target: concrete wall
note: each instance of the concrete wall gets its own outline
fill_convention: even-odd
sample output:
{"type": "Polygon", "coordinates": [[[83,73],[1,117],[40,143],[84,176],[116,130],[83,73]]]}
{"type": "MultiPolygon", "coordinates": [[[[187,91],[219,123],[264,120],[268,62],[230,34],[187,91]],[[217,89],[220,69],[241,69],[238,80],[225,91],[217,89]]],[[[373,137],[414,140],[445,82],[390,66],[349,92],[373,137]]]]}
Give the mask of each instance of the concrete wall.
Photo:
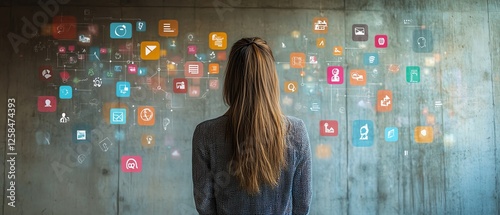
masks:
{"type": "Polygon", "coordinates": [[[313,154],[313,180],[314,192],[311,214],[500,214],[499,161],[500,153],[498,149],[500,110],[494,103],[500,101],[500,39],[500,0],[420,1],[349,1],[295,0],[261,1],[214,0],[162,1],[115,0],[107,1],[39,1],[57,3],[57,7],[51,7],[58,15],[75,16],[77,33],[90,34],[89,26],[95,26],[91,44],[83,44],[74,39],[55,39],[50,31],[38,28],[37,35],[23,34],[23,20],[46,16],[49,28],[54,14],[46,14],[41,6],[29,0],[4,1],[0,3],[0,48],[0,64],[5,65],[0,80],[0,112],[8,113],[8,99],[15,99],[15,124],[8,125],[9,114],[0,114],[0,138],[7,140],[0,145],[2,164],[3,203],[0,209],[6,214],[196,214],[192,194],[191,171],[191,138],[195,125],[204,120],[218,116],[226,110],[221,95],[225,59],[210,59],[209,32],[227,32],[228,47],[242,36],[259,36],[267,40],[273,49],[280,78],[282,105],[286,113],[303,119],[308,126],[313,154]],[[198,93],[173,93],[173,78],[184,78],[184,64],[188,61],[202,61],[206,72],[210,63],[220,63],[220,74],[205,74],[199,78],[188,77],[188,91],[199,88],[198,93]],[[135,29],[136,21],[146,21],[146,32],[134,31],[131,39],[110,39],[110,22],[130,22],[135,29]],[[158,60],[148,61],[140,59],[140,45],[141,41],[158,41],[167,54],[158,60]],[[179,36],[168,38],[158,36],[157,26],[160,19],[174,19],[179,21],[179,36]],[[142,171],[137,173],[124,172],[121,168],[123,155],[142,156],[142,171]],[[141,106],[152,106],[155,110],[155,123],[151,126],[140,126],[138,111],[141,106]],[[328,84],[327,70],[328,66],[342,66],[345,72],[343,85],[328,84]],[[110,124],[109,107],[127,107],[127,124],[110,124]],[[40,112],[37,105],[39,96],[56,96],[57,107],[54,112],[40,112]],[[386,113],[377,108],[379,90],[391,90],[392,109],[386,113]],[[352,24],[367,24],[369,29],[367,41],[352,41],[352,24]],[[62,58],[59,48],[72,46],[83,58],[72,64],[62,58]],[[329,31],[325,34],[312,33],[314,17],[327,17],[329,31]],[[321,136],[322,120],[334,120],[339,123],[335,136],[321,136]],[[370,120],[372,124],[368,141],[359,141],[358,120],[370,120]],[[132,85],[130,98],[116,97],[116,81],[128,81],[132,85]],[[305,53],[307,62],[304,68],[290,68],[291,52],[305,53]],[[350,83],[350,71],[361,69],[366,71],[364,87],[350,83]],[[420,82],[411,84],[407,80],[407,69],[417,65],[420,69],[420,82]],[[129,74],[126,70],[129,63],[149,68],[146,75],[129,74]],[[40,66],[51,66],[55,74],[49,81],[39,77],[40,66]],[[388,48],[375,48],[375,35],[388,35],[388,48]],[[379,57],[379,65],[367,65],[364,61],[365,53],[376,53],[379,57]],[[424,36],[432,50],[420,49],[416,41],[423,31],[431,33],[424,36]],[[60,99],[59,92],[60,86],[72,86],[72,99],[60,99]],[[386,141],[385,129],[389,127],[398,129],[397,141],[386,141]],[[418,143],[430,136],[419,136],[421,125],[434,134],[429,143],[418,143]],[[11,151],[8,144],[9,127],[15,127],[15,148],[11,151]],[[11,185],[15,181],[15,207],[9,206],[11,185]],[[95,48],[105,48],[98,61],[89,52],[95,48]],[[289,93],[286,88],[288,81],[297,81],[296,92],[289,93]],[[86,130],[87,140],[76,140],[76,130],[86,130]],[[6,35],[15,35],[22,42],[13,46],[6,35]],[[197,57],[187,52],[188,45],[198,46],[197,57]],[[333,46],[343,46],[343,55],[333,55],[333,46]],[[66,70],[71,77],[65,83],[58,74],[66,70]],[[325,38],[326,46],[320,49],[316,44],[317,38],[325,38]],[[102,86],[95,87],[93,80],[99,77],[103,80],[102,86]],[[124,72],[114,72],[114,65],[123,66],[124,72]],[[15,167],[15,179],[9,178],[11,166],[15,167]],[[66,123],[60,123],[63,112],[70,120],[66,123]],[[147,145],[147,135],[154,137],[154,143],[147,145]],[[119,51],[128,45],[134,49],[130,52],[119,51]],[[169,62],[178,62],[178,67],[167,68],[169,62]],[[309,56],[316,56],[317,64],[309,62],[309,56]],[[219,89],[209,85],[219,79],[219,89]],[[14,166],[6,161],[15,156],[14,166]]]}

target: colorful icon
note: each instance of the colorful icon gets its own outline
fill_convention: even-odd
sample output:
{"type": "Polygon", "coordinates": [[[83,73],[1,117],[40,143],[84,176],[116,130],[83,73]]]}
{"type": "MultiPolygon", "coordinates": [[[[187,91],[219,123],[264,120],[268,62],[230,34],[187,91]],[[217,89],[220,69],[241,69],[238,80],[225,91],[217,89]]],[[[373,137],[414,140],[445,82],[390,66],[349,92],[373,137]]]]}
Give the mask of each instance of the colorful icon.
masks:
{"type": "Polygon", "coordinates": [[[137,74],[138,70],[137,72],[138,69],[137,64],[128,64],[127,67],[128,73],[131,74],[137,74]]]}
{"type": "Polygon", "coordinates": [[[150,106],[139,106],[137,113],[138,113],[138,124],[142,126],[153,126],[155,123],[155,111],[154,107],[150,106]]]}
{"type": "Polygon", "coordinates": [[[366,84],[366,71],[364,70],[351,70],[350,73],[350,84],[353,86],[365,86],[366,84]]]}
{"type": "Polygon", "coordinates": [[[54,39],[76,39],[77,37],[77,27],[76,23],[77,21],[76,17],[72,16],[54,16],[52,22],[52,35],[54,39]]]}
{"type": "Polygon", "coordinates": [[[338,134],[338,121],[334,120],[321,120],[319,124],[320,136],[337,136],[338,134]]]}
{"type": "Polygon", "coordinates": [[[379,64],[379,58],[378,53],[364,53],[364,65],[370,66],[374,66],[379,64]]]}
{"type": "Polygon", "coordinates": [[[178,21],[176,20],[160,20],[159,23],[158,28],[159,36],[168,37],[174,37],[178,36],[178,21]]]}
{"type": "Polygon", "coordinates": [[[384,135],[386,143],[387,142],[397,142],[398,140],[398,136],[399,136],[398,132],[398,128],[396,127],[386,127],[385,130],[385,135],[384,135]]]}
{"type": "Polygon", "coordinates": [[[195,55],[197,52],[197,46],[195,45],[190,45],[186,48],[188,48],[188,54],[193,55],[195,55]]]}
{"type": "Polygon", "coordinates": [[[101,61],[100,54],[100,48],[95,46],[91,46],[93,47],[90,47],[89,51],[90,59],[88,59],[92,62],[94,62],[101,61]]]}
{"type": "Polygon", "coordinates": [[[352,136],[353,140],[353,146],[358,147],[369,147],[373,145],[374,139],[374,130],[373,121],[369,120],[354,120],[353,125],[352,136]]]}
{"type": "Polygon", "coordinates": [[[209,67],[209,74],[219,74],[220,67],[219,63],[210,63],[208,67],[209,67]]]}
{"type": "Polygon", "coordinates": [[[91,138],[91,130],[89,125],[85,124],[77,124],[72,127],[72,139],[73,143],[86,143],[90,142],[91,138]]]}
{"type": "Polygon", "coordinates": [[[418,66],[407,66],[406,69],[406,81],[409,83],[419,83],[420,81],[420,67],[418,66]]]}
{"type": "Polygon", "coordinates": [[[44,81],[48,81],[52,79],[54,74],[52,66],[41,66],[38,68],[39,78],[40,80],[44,81]]]}
{"type": "Polygon", "coordinates": [[[143,76],[147,75],[148,71],[147,67],[140,67],[139,66],[137,75],[139,76],[143,76]]]}
{"type": "Polygon", "coordinates": [[[367,41],[368,39],[368,26],[365,24],[353,24],[352,27],[352,40],[355,41],[367,41]]]}
{"type": "Polygon", "coordinates": [[[124,172],[137,173],[142,171],[142,157],[140,156],[133,156],[125,155],[121,157],[121,168],[122,172],[124,172]]]}
{"type": "Polygon", "coordinates": [[[131,23],[122,23],[112,22],[114,23],[110,23],[110,38],[115,39],[128,39],[132,38],[132,31],[133,31],[131,23]]]}
{"type": "Polygon", "coordinates": [[[146,60],[158,60],[160,57],[160,45],[158,41],[144,41],[142,42],[141,43],[141,51],[140,56],[141,54],[141,59],[146,60]]]}
{"type": "Polygon", "coordinates": [[[173,80],[173,92],[176,93],[186,93],[188,92],[187,88],[188,82],[186,78],[176,78],[174,79],[173,80]]]}
{"type": "Polygon", "coordinates": [[[226,61],[227,59],[227,55],[226,51],[219,51],[215,54],[217,55],[217,60],[220,61],[226,61]]]}
{"type": "Polygon", "coordinates": [[[130,83],[128,82],[120,81],[116,83],[116,96],[119,97],[130,97],[130,93],[131,89],[130,88],[130,83]]]}
{"type": "Polygon", "coordinates": [[[344,70],[342,66],[331,66],[327,67],[327,82],[330,84],[343,84],[344,80],[344,70]]]}
{"type": "Polygon", "coordinates": [[[145,32],[146,30],[146,28],[147,26],[145,21],[137,21],[136,24],[136,31],[139,32],[145,32]]]}
{"type": "Polygon", "coordinates": [[[72,93],[73,91],[71,86],[65,85],[63,85],[59,87],[59,98],[62,99],[71,99],[72,97],[72,93]]]}
{"type": "Polygon", "coordinates": [[[188,93],[189,97],[200,97],[200,92],[201,94],[200,87],[201,86],[196,86],[196,85],[194,86],[190,86],[189,89],[188,93]]]}
{"type": "Polygon", "coordinates": [[[55,112],[57,108],[57,100],[55,96],[38,96],[38,103],[37,101],[38,111],[41,112],[55,112]]]}
{"type": "Polygon", "coordinates": [[[332,157],[332,150],[330,145],[324,144],[318,144],[316,148],[316,156],[320,159],[328,159],[332,157]]]}
{"type": "Polygon", "coordinates": [[[343,47],[341,46],[334,46],[333,51],[333,55],[336,56],[342,56],[343,54],[343,47]]]}
{"type": "Polygon", "coordinates": [[[213,50],[225,50],[227,47],[227,34],[224,32],[213,32],[209,34],[209,48],[213,50]]]}
{"type": "Polygon", "coordinates": [[[388,112],[392,110],[393,100],[392,91],[388,90],[379,90],[377,93],[377,111],[380,112],[388,112]]]}
{"type": "Polygon", "coordinates": [[[126,124],[127,111],[126,110],[128,109],[122,108],[111,108],[110,111],[110,124],[117,124],[121,125],[122,124],[126,124]]]}
{"type": "Polygon", "coordinates": [[[432,143],[433,141],[433,128],[430,126],[417,126],[414,131],[414,138],[415,142],[420,143],[432,143]]]}
{"type": "Polygon", "coordinates": [[[286,81],[284,84],[284,86],[285,90],[283,90],[287,93],[297,93],[298,91],[298,83],[295,81],[286,81]]]}
{"type": "Polygon", "coordinates": [[[386,35],[375,35],[375,47],[378,48],[387,48],[388,46],[388,36],[386,35]]]}
{"type": "Polygon", "coordinates": [[[306,64],[306,57],[305,53],[299,52],[292,52],[290,55],[290,67],[293,68],[304,68],[306,64]]]}
{"type": "Polygon", "coordinates": [[[128,106],[125,103],[121,102],[105,102],[102,107],[102,118],[107,124],[111,124],[111,118],[112,120],[111,112],[110,110],[114,108],[119,108],[128,110],[128,106]]]}
{"type": "Polygon", "coordinates": [[[203,64],[202,62],[194,61],[189,61],[185,63],[184,68],[184,73],[185,77],[203,77],[203,64]]]}
{"type": "Polygon", "coordinates": [[[114,65],[113,69],[114,67],[114,72],[122,72],[123,70],[123,66],[121,65],[114,65]]]}
{"type": "Polygon", "coordinates": [[[218,79],[212,78],[213,79],[209,79],[209,89],[211,90],[215,90],[219,89],[219,81],[218,79]]]}
{"type": "Polygon", "coordinates": [[[328,33],[328,19],[325,17],[315,17],[313,20],[313,33],[321,34],[325,34],[328,33]]]}
{"type": "Polygon", "coordinates": [[[155,144],[155,136],[152,134],[142,134],[141,137],[141,145],[146,148],[149,148],[154,146],[155,144]]]}
{"type": "Polygon", "coordinates": [[[413,39],[412,48],[414,52],[421,53],[428,53],[433,51],[433,38],[432,33],[430,30],[426,29],[415,29],[413,32],[413,39]]]}
{"type": "Polygon", "coordinates": [[[317,38],[316,43],[317,48],[325,48],[326,44],[326,39],[324,38],[317,38]]]}

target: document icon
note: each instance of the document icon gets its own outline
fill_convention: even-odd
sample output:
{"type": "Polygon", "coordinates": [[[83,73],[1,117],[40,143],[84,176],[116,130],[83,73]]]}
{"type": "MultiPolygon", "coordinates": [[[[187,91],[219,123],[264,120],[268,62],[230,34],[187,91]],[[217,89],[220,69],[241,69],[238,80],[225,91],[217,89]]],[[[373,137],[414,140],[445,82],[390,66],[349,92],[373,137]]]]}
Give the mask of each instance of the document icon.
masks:
{"type": "Polygon", "coordinates": [[[126,124],[126,109],[122,108],[111,108],[110,111],[110,124],[126,124]]]}

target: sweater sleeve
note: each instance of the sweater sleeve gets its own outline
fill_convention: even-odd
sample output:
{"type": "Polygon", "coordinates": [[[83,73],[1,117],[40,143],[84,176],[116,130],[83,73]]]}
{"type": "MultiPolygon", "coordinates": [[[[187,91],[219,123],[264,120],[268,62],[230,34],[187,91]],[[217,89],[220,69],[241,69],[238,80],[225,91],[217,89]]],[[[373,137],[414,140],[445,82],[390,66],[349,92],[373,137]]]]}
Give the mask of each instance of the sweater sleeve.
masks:
{"type": "Polygon", "coordinates": [[[204,140],[206,134],[205,133],[201,125],[198,125],[195,130],[193,135],[192,146],[192,171],[193,189],[196,208],[199,214],[216,214],[216,206],[214,194],[213,190],[214,186],[214,179],[211,168],[210,161],[210,152],[204,140]]]}
{"type": "Polygon", "coordinates": [[[300,215],[304,214],[308,214],[312,198],[312,182],[311,177],[312,173],[311,166],[311,150],[309,141],[309,137],[304,123],[301,119],[299,124],[298,122],[295,134],[297,135],[297,140],[300,147],[298,153],[298,160],[293,180],[293,189],[292,193],[293,199],[293,214],[297,214],[300,215]]]}

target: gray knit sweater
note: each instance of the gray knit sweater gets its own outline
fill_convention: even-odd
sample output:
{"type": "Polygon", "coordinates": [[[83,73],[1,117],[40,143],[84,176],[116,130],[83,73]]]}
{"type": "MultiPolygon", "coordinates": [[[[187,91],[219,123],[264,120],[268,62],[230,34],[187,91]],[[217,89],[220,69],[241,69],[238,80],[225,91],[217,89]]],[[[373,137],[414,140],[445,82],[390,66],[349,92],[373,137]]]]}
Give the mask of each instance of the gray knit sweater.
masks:
{"type": "Polygon", "coordinates": [[[228,173],[228,164],[231,158],[232,144],[225,141],[225,136],[227,117],[226,115],[200,123],[196,128],[193,135],[192,168],[194,198],[197,210],[201,214],[304,214],[308,214],[312,197],[311,168],[311,152],[308,134],[304,122],[297,118],[288,116],[287,149],[287,167],[281,173],[278,186],[274,188],[264,184],[261,185],[261,192],[254,196],[249,195],[240,187],[237,179],[228,173]]]}

